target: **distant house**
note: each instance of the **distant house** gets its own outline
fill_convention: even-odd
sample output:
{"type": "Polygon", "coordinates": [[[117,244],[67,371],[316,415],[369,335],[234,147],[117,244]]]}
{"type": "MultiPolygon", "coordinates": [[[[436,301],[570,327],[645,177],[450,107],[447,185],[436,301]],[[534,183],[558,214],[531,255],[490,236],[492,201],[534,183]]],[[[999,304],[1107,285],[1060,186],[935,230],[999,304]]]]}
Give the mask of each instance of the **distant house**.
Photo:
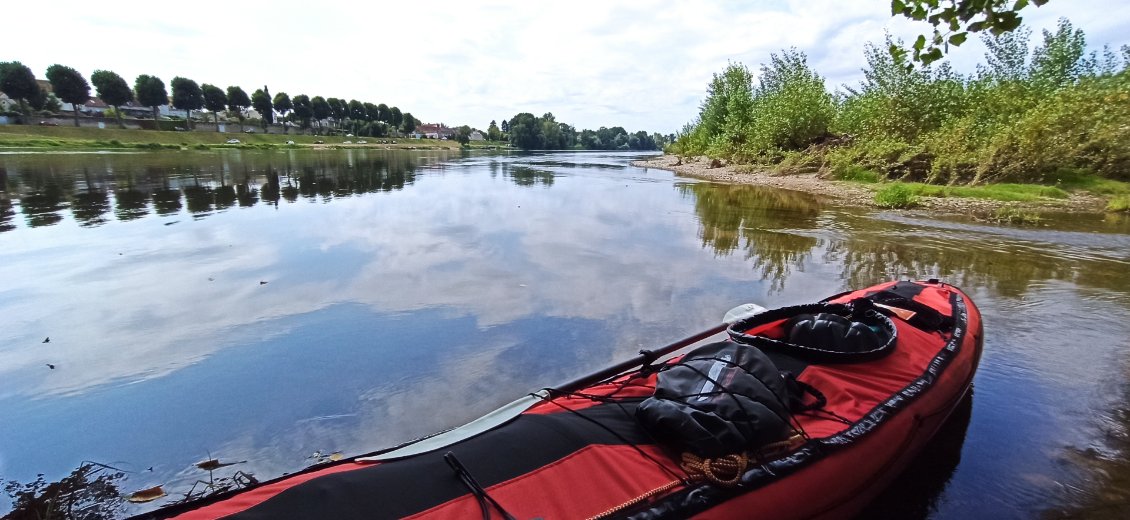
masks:
{"type": "Polygon", "coordinates": [[[453,139],[455,135],[454,129],[449,128],[441,123],[439,124],[422,124],[418,126],[411,136],[416,138],[443,139],[453,139]]]}
{"type": "MultiPolygon", "coordinates": [[[[110,108],[106,103],[99,98],[93,96],[91,99],[79,107],[79,111],[84,114],[92,116],[101,116],[106,110],[110,108]]],[[[73,109],[71,103],[61,102],[61,112],[71,112],[73,109]]]]}
{"type": "Polygon", "coordinates": [[[484,141],[486,140],[482,133],[480,131],[476,130],[470,133],[469,139],[472,141],[484,141]]]}

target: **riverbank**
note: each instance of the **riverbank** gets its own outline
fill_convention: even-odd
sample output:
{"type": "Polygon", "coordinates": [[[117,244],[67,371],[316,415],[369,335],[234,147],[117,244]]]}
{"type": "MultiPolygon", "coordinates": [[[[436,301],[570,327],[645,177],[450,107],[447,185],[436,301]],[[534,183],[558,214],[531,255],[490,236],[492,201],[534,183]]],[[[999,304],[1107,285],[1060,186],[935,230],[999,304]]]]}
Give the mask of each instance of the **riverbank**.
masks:
{"type": "MultiPolygon", "coordinates": [[[[428,150],[452,150],[460,148],[460,144],[452,140],[327,136],[296,134],[230,133],[196,131],[161,131],[134,129],[36,126],[28,125],[0,125],[0,148],[99,149],[129,148],[152,149],[251,148],[362,148],[428,150]],[[239,143],[227,143],[234,138],[239,143]]],[[[478,142],[471,145],[472,148],[493,148],[505,147],[507,143],[495,142],[478,142]]]]}
{"type": "MultiPolygon", "coordinates": [[[[875,200],[876,192],[892,183],[868,183],[830,179],[820,172],[783,174],[746,165],[715,165],[706,157],[682,159],[673,155],[663,155],[648,160],[632,162],[634,166],[667,170],[683,176],[719,182],[757,185],[810,193],[826,197],[831,203],[848,206],[880,207],[875,200]]],[[[1085,192],[1068,192],[1066,198],[1045,197],[1030,201],[1006,201],[982,198],[945,196],[917,196],[915,208],[940,213],[963,214],[985,219],[1007,220],[1032,218],[1042,212],[1095,213],[1103,212],[1107,202],[1106,198],[1085,192]]]]}

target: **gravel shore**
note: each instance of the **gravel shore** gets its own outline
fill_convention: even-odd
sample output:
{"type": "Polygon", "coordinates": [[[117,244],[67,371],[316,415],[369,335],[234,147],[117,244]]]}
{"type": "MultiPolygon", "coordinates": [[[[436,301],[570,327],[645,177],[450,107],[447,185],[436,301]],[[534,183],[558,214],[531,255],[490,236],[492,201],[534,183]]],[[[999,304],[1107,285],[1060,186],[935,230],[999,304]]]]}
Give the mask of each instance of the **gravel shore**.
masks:
{"type": "MultiPolygon", "coordinates": [[[[642,161],[633,161],[634,166],[670,170],[678,175],[725,183],[750,184],[811,193],[825,197],[833,204],[849,206],[875,207],[874,196],[880,185],[871,185],[823,178],[819,173],[779,174],[764,170],[751,170],[749,166],[727,165],[712,167],[710,160],[704,157],[691,158],[682,160],[672,155],[665,155],[642,161]]],[[[1102,198],[1087,194],[1073,194],[1067,199],[1051,199],[1035,202],[1009,202],[981,199],[949,197],[919,197],[919,208],[941,213],[951,213],[978,216],[990,216],[1005,210],[1015,210],[1025,212],[1046,212],[1094,213],[1103,211],[1105,202],[1102,198]]]]}

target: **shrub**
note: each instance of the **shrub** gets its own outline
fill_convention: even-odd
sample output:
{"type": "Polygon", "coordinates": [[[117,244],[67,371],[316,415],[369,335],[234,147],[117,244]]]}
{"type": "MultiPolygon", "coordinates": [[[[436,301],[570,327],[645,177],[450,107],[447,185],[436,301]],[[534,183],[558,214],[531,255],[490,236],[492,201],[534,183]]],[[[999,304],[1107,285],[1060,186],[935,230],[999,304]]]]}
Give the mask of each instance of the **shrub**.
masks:
{"type": "Polygon", "coordinates": [[[894,183],[888,185],[879,191],[875,196],[874,201],[877,206],[885,208],[909,208],[917,206],[918,202],[918,198],[909,187],[902,183],[894,183]]]}
{"type": "Polygon", "coordinates": [[[1130,195],[1122,195],[1113,198],[1109,201],[1106,207],[1106,211],[1117,212],[1130,212],[1130,195]]]}

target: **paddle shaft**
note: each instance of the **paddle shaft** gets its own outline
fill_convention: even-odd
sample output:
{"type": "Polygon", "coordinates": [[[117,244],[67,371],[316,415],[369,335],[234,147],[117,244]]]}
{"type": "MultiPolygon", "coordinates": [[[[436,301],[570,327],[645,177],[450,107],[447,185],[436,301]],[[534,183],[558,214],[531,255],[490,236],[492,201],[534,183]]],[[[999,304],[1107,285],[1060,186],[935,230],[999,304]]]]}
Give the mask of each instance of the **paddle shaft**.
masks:
{"type": "Polygon", "coordinates": [[[551,394],[564,394],[573,392],[652,362],[661,357],[726,330],[730,323],[722,323],[711,328],[666,345],[655,350],[643,350],[639,356],[573,380],[548,390],[551,394]]]}

